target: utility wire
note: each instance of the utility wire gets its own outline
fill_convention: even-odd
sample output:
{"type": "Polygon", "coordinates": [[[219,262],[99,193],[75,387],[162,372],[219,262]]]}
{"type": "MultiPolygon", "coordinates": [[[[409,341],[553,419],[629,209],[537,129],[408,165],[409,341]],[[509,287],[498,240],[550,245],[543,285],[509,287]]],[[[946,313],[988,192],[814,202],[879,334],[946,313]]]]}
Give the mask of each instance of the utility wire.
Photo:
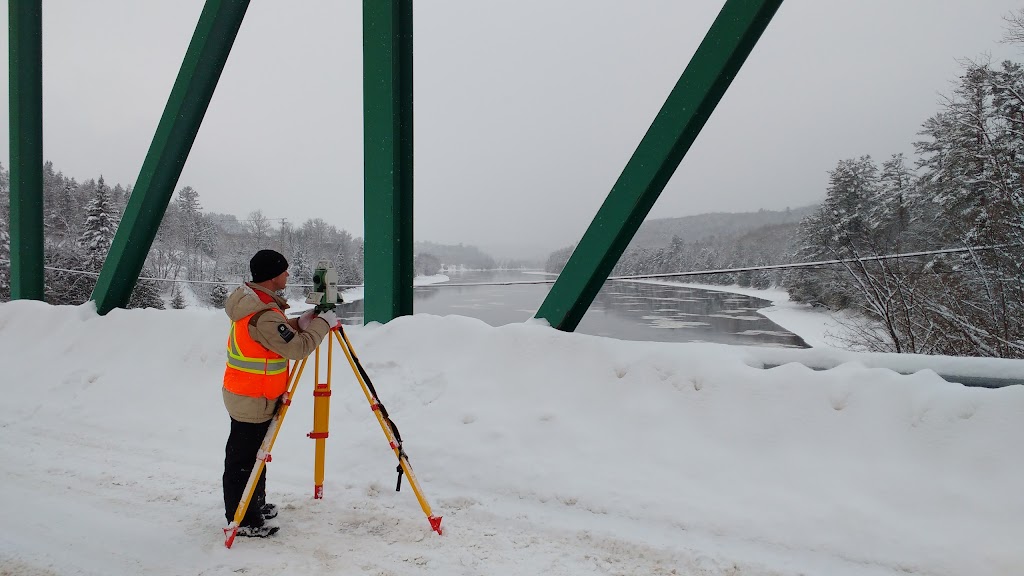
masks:
{"type": "MultiPolygon", "coordinates": [[[[995,249],[1016,246],[1021,244],[1003,244],[999,245],[947,249],[906,253],[901,253],[868,257],[807,262],[787,264],[768,265],[710,270],[632,275],[616,276],[609,276],[607,280],[625,280],[678,277],[707,275],[764,270],[811,268],[846,263],[876,261],[940,254],[948,254],[995,249]]],[[[470,283],[445,283],[428,285],[432,287],[508,285],[553,284],[554,279],[547,280],[470,283]]]]}
{"type": "Polygon", "coordinates": [[[623,280],[698,275],[704,275],[763,270],[809,268],[846,263],[878,261],[902,258],[906,258],[940,254],[948,254],[997,249],[1016,246],[1021,244],[1001,244],[1003,245],[982,246],[904,253],[865,257],[786,264],[699,271],[653,274],[609,277],[609,279],[623,280]]]}
{"type": "MultiPolygon", "coordinates": [[[[876,256],[795,263],[694,271],[616,276],[609,276],[607,280],[626,280],[683,277],[766,270],[812,268],[846,263],[880,261],[894,259],[989,250],[1010,247],[1021,246],[1021,244],[1000,244],[1002,245],[980,246],[892,254],[876,256]]],[[[508,281],[465,283],[443,283],[415,286],[414,288],[527,285],[553,284],[557,279],[544,279],[532,281],[508,281]]],[[[239,282],[186,280],[148,277],[139,277],[138,280],[175,283],[215,285],[237,285],[239,282]]],[[[45,270],[73,273],[90,276],[99,277],[99,273],[56,267],[44,266],[45,270]]],[[[337,288],[350,288],[363,287],[363,284],[338,284],[337,288]]],[[[313,287],[313,284],[289,284],[289,287],[313,287]]],[[[10,265],[10,260],[0,259],[0,261],[10,265]]]]}

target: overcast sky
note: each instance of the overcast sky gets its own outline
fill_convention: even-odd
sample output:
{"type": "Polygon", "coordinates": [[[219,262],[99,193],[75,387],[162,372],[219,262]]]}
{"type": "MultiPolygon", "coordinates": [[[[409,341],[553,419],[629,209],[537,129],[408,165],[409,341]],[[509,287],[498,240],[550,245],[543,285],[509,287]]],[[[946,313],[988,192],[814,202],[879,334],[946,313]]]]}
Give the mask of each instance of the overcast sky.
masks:
{"type": "MultiPolygon", "coordinates": [[[[719,0],[417,0],[414,11],[415,99],[415,240],[475,244],[496,255],[540,256],[580,238],[723,4],[719,0]]],[[[1004,15],[1023,3],[1000,0],[786,0],[649,215],[655,217],[796,207],[822,200],[828,172],[838,160],[869,153],[879,160],[897,152],[910,153],[919,125],[938,110],[938,100],[961,70],[957,60],[982,56],[1021,58],[1020,50],[1000,44],[1004,15]]],[[[297,223],[317,216],[362,237],[362,175],[361,2],[355,0],[252,1],[178,186],[196,187],[205,210],[246,215],[253,210],[297,223]]],[[[44,154],[59,170],[82,181],[103,174],[108,183],[134,184],[204,2],[200,0],[45,0],[44,5],[44,154]]],[[[9,111],[5,89],[0,113],[6,132],[9,111]]],[[[2,159],[8,165],[9,142],[2,138],[2,159]]]]}

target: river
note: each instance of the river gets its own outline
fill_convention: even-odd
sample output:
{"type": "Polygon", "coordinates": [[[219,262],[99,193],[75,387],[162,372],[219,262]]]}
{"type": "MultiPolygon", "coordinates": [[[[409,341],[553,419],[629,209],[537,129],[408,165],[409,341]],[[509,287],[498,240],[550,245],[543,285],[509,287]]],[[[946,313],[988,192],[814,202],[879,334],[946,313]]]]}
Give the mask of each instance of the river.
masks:
{"type": "MultiPolygon", "coordinates": [[[[749,296],[691,288],[656,285],[625,281],[608,281],[602,288],[576,330],[581,333],[630,340],[680,342],[710,342],[745,345],[806,348],[807,344],[799,337],[765,318],[757,310],[772,305],[769,301],[749,296]]],[[[542,280],[546,276],[520,271],[463,271],[447,273],[450,282],[415,287],[413,312],[440,315],[456,314],[477,318],[493,326],[524,321],[532,317],[550,289],[551,284],[476,286],[446,286],[446,284],[530,281],[542,280]]],[[[342,306],[340,315],[345,323],[362,323],[363,301],[359,300],[342,306]]]]}

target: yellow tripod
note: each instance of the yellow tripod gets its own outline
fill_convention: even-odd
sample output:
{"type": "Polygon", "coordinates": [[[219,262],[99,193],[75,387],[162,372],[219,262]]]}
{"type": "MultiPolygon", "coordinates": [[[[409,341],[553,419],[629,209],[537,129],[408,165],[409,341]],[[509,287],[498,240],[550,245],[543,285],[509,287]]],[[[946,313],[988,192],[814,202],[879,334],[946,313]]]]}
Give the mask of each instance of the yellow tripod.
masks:
{"type": "MultiPolygon", "coordinates": [[[[402,445],[401,436],[378,397],[371,381],[359,361],[343,328],[339,325],[338,330],[332,330],[328,337],[337,341],[345,355],[391,447],[399,461],[396,491],[400,490],[403,472],[407,477],[417,499],[432,529],[442,535],[441,516],[434,516],[416,478],[402,445]]],[[[244,490],[232,521],[224,530],[226,547],[230,549],[237,534],[237,530],[253,497],[257,483],[266,463],[271,461],[271,452],[309,356],[297,362],[290,373],[287,390],[273,418],[257,455],[257,459],[244,490]]],[[[315,440],[314,487],[314,499],[323,498],[325,443],[328,436],[329,410],[333,354],[332,341],[327,341],[327,377],[325,383],[320,383],[320,346],[315,351],[314,428],[307,436],[315,440]]]]}

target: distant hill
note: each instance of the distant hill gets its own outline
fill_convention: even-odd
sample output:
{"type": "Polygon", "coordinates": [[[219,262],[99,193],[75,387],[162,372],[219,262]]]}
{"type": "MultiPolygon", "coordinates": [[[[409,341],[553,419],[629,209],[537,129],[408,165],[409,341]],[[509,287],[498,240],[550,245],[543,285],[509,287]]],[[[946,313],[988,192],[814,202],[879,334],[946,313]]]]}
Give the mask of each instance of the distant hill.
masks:
{"type": "Polygon", "coordinates": [[[417,255],[428,254],[438,259],[441,265],[448,266],[460,266],[471,269],[493,269],[497,266],[494,258],[482,251],[477,246],[460,244],[456,245],[447,245],[424,241],[416,241],[414,245],[414,251],[417,255]]]}
{"type": "Polygon", "coordinates": [[[630,243],[629,248],[660,248],[668,246],[674,236],[678,236],[686,242],[690,243],[712,237],[728,237],[741,236],[760,228],[785,224],[796,224],[817,209],[816,205],[781,211],[761,210],[754,212],[732,213],[711,213],[674,218],[664,218],[648,220],[643,223],[630,243]]]}
{"type": "MultiPolygon", "coordinates": [[[[743,213],[712,213],[674,218],[664,218],[645,221],[612,270],[614,275],[627,275],[717,269],[785,263],[791,259],[800,221],[818,209],[817,205],[781,211],[762,210],[743,213]],[[672,242],[677,236],[682,242],[672,242]]],[[[741,277],[725,274],[703,277],[703,282],[728,284],[736,282],[743,286],[765,287],[771,285],[781,285],[781,273],[765,272],[755,277],[748,275],[741,277]]],[[[568,246],[551,253],[545,265],[545,271],[556,273],[562,271],[575,246],[568,246]]]]}

